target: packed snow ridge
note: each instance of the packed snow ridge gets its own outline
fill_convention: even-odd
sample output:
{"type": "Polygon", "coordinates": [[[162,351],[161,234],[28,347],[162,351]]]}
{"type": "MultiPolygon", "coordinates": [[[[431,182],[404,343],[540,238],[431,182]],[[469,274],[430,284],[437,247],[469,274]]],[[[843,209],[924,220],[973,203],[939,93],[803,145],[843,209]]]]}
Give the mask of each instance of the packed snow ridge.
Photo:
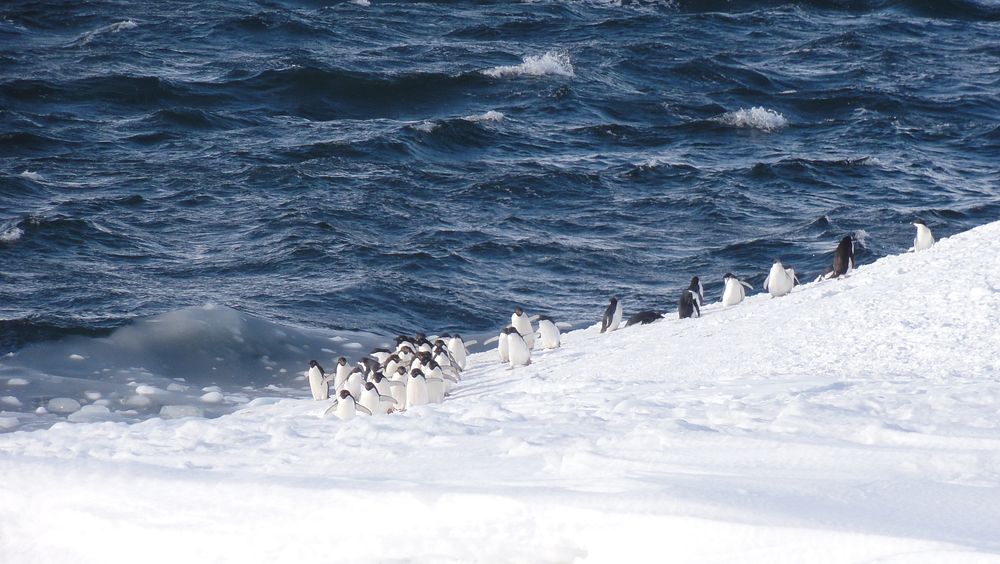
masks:
{"type": "Polygon", "coordinates": [[[940,241],[927,250],[886,257],[837,279],[797,286],[785,297],[754,294],[738,305],[706,304],[699,319],[666,319],[601,335],[598,326],[566,333],[559,349],[533,352],[531,365],[508,370],[493,351],[470,356],[461,384],[446,401],[380,417],[324,418],[327,401],[257,398],[237,412],[216,418],[151,419],[140,423],[58,423],[47,430],[0,434],[0,555],[12,562],[271,562],[624,562],[1000,562],[1000,221],[940,241]]]}

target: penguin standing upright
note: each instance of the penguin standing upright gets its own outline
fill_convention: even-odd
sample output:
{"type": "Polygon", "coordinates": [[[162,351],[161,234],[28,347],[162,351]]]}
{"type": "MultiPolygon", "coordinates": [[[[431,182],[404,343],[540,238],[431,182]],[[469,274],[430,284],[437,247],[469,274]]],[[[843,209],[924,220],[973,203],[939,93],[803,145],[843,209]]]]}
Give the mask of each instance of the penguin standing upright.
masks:
{"type": "Polygon", "coordinates": [[[679,301],[678,310],[679,318],[682,319],[690,318],[694,316],[700,317],[700,306],[697,292],[690,289],[685,289],[679,301]]]}
{"type": "Polygon", "coordinates": [[[309,361],[308,379],[313,399],[316,400],[325,400],[329,398],[329,392],[328,381],[326,377],[325,372],[315,359],[309,361]]]}
{"type": "Polygon", "coordinates": [[[371,414],[375,415],[388,413],[388,410],[397,402],[390,396],[385,396],[379,393],[376,385],[372,382],[366,382],[359,398],[359,405],[363,406],[368,409],[371,414]]]}
{"type": "Polygon", "coordinates": [[[399,366],[396,371],[391,377],[390,384],[390,394],[396,401],[396,407],[399,409],[404,409],[408,406],[406,405],[407,391],[406,387],[408,382],[407,372],[407,368],[403,366],[399,366]]]}
{"type": "Polygon", "coordinates": [[[502,364],[509,363],[508,343],[506,330],[511,327],[508,326],[502,329],[497,339],[499,359],[502,364]]]}
{"type": "Polygon", "coordinates": [[[854,268],[854,245],[852,237],[848,235],[842,238],[835,252],[832,264],[824,273],[817,277],[816,281],[826,280],[845,275],[854,268]]]}
{"type": "Polygon", "coordinates": [[[722,300],[723,306],[729,306],[736,305],[742,302],[745,296],[745,289],[753,289],[751,285],[739,279],[731,273],[724,274],[724,291],[722,300]]]}
{"type": "Polygon", "coordinates": [[[535,337],[535,332],[528,317],[519,306],[517,307],[511,317],[511,325],[516,329],[523,339],[529,350],[533,348],[535,337]]]}
{"type": "Polygon", "coordinates": [[[348,363],[346,357],[339,357],[337,361],[336,372],[334,382],[334,389],[338,391],[342,389],[353,369],[348,363]]]}
{"type": "Polygon", "coordinates": [[[913,243],[913,251],[919,251],[927,249],[934,245],[935,240],[930,230],[922,220],[918,219],[912,223],[916,228],[916,236],[913,243]]]}
{"type": "Polygon", "coordinates": [[[764,282],[764,289],[769,291],[772,297],[779,297],[788,294],[798,281],[793,268],[785,268],[779,259],[775,259],[767,277],[764,282]]]}
{"type": "Polygon", "coordinates": [[[468,351],[464,342],[460,334],[453,334],[448,342],[448,349],[453,355],[459,367],[463,370],[466,368],[468,351]]]}
{"type": "Polygon", "coordinates": [[[521,366],[525,366],[531,364],[531,350],[516,328],[509,327],[504,330],[506,335],[510,367],[521,366]]]}
{"type": "Polygon", "coordinates": [[[618,329],[622,319],[623,313],[621,304],[616,297],[611,297],[607,307],[602,318],[601,333],[614,331],[618,329]]]}
{"type": "Polygon", "coordinates": [[[543,316],[538,318],[539,336],[539,344],[545,349],[553,349],[560,347],[560,333],[558,328],[549,317],[543,316]]]}
{"type": "Polygon", "coordinates": [[[358,412],[370,415],[373,413],[367,408],[357,404],[357,402],[348,390],[341,390],[331,406],[325,411],[324,416],[334,414],[339,418],[345,420],[353,418],[358,412]]]}
{"type": "Polygon", "coordinates": [[[407,408],[423,405],[427,404],[429,400],[427,382],[422,370],[416,369],[411,371],[406,387],[406,404],[407,408]]]}
{"type": "Polygon", "coordinates": [[[691,279],[688,289],[690,291],[693,293],[699,307],[704,306],[704,291],[702,283],[700,281],[699,277],[696,276],[691,279]]]}

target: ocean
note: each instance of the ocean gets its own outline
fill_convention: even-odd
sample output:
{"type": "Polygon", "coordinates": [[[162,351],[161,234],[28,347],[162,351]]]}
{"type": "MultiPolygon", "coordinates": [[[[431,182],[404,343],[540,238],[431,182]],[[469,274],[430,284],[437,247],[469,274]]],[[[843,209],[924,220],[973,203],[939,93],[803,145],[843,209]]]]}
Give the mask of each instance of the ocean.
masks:
{"type": "Polygon", "coordinates": [[[908,250],[914,236],[913,219],[924,219],[939,239],[1000,218],[1000,3],[968,0],[837,1],[507,2],[57,2],[14,0],[0,5],[0,356],[0,395],[15,398],[1,409],[31,411],[55,396],[118,398],[130,418],[155,414],[158,404],[128,405],[122,386],[173,386],[192,398],[217,386],[233,405],[263,393],[302,394],[301,372],[310,358],[354,354],[399,332],[495,334],[516,305],[578,327],[597,323],[610,295],[620,297],[627,315],[648,308],[671,313],[692,275],[702,278],[709,302],[720,299],[724,272],[745,278],[757,291],[775,257],[810,280],[828,266],[840,237],[853,235],[859,264],[908,250]]]}

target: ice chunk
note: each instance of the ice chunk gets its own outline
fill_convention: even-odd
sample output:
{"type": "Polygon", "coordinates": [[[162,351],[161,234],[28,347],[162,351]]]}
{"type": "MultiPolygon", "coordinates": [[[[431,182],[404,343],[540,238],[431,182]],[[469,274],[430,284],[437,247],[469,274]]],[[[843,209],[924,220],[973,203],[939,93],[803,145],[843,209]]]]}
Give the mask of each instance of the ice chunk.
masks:
{"type": "Polygon", "coordinates": [[[187,405],[164,405],[161,409],[159,414],[161,418],[168,419],[174,419],[186,417],[204,417],[204,412],[202,409],[195,406],[187,405]]]}
{"type": "Polygon", "coordinates": [[[29,384],[28,380],[21,378],[12,378],[7,381],[7,386],[25,386],[29,384]]]}
{"type": "Polygon", "coordinates": [[[49,412],[61,414],[69,414],[80,410],[81,405],[76,399],[60,397],[51,399],[47,403],[47,408],[49,412]]]}
{"type": "Polygon", "coordinates": [[[200,397],[201,401],[208,403],[221,403],[223,400],[223,394],[217,391],[212,391],[204,394],[200,397]]]}
{"type": "Polygon", "coordinates": [[[0,404],[3,404],[7,406],[18,407],[22,406],[22,402],[17,398],[13,396],[4,396],[0,398],[0,404]]]}
{"type": "Polygon", "coordinates": [[[19,422],[18,417],[9,417],[5,416],[0,418],[0,429],[11,429],[17,426],[19,422]]]}

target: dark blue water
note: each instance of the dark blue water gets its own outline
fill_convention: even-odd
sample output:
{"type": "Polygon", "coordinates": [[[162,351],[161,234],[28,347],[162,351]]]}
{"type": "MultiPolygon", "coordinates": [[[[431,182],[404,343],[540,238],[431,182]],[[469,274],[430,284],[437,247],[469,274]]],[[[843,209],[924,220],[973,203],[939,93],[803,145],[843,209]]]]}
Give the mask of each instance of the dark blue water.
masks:
{"type": "Polygon", "coordinates": [[[702,276],[710,299],[719,297],[722,274],[730,270],[758,285],[776,255],[811,279],[826,266],[840,236],[856,234],[859,263],[906,250],[913,238],[912,218],[924,218],[939,238],[1000,218],[1000,4],[983,0],[752,2],[745,1],[460,3],[214,2],[56,2],[13,0],[0,5],[0,344],[4,352],[69,335],[100,336],[140,318],[207,303],[225,305],[283,327],[365,330],[380,334],[418,330],[493,331],[516,305],[574,323],[596,321],[609,294],[622,296],[628,313],[645,307],[673,311],[679,290],[693,274],[702,276]]]}

